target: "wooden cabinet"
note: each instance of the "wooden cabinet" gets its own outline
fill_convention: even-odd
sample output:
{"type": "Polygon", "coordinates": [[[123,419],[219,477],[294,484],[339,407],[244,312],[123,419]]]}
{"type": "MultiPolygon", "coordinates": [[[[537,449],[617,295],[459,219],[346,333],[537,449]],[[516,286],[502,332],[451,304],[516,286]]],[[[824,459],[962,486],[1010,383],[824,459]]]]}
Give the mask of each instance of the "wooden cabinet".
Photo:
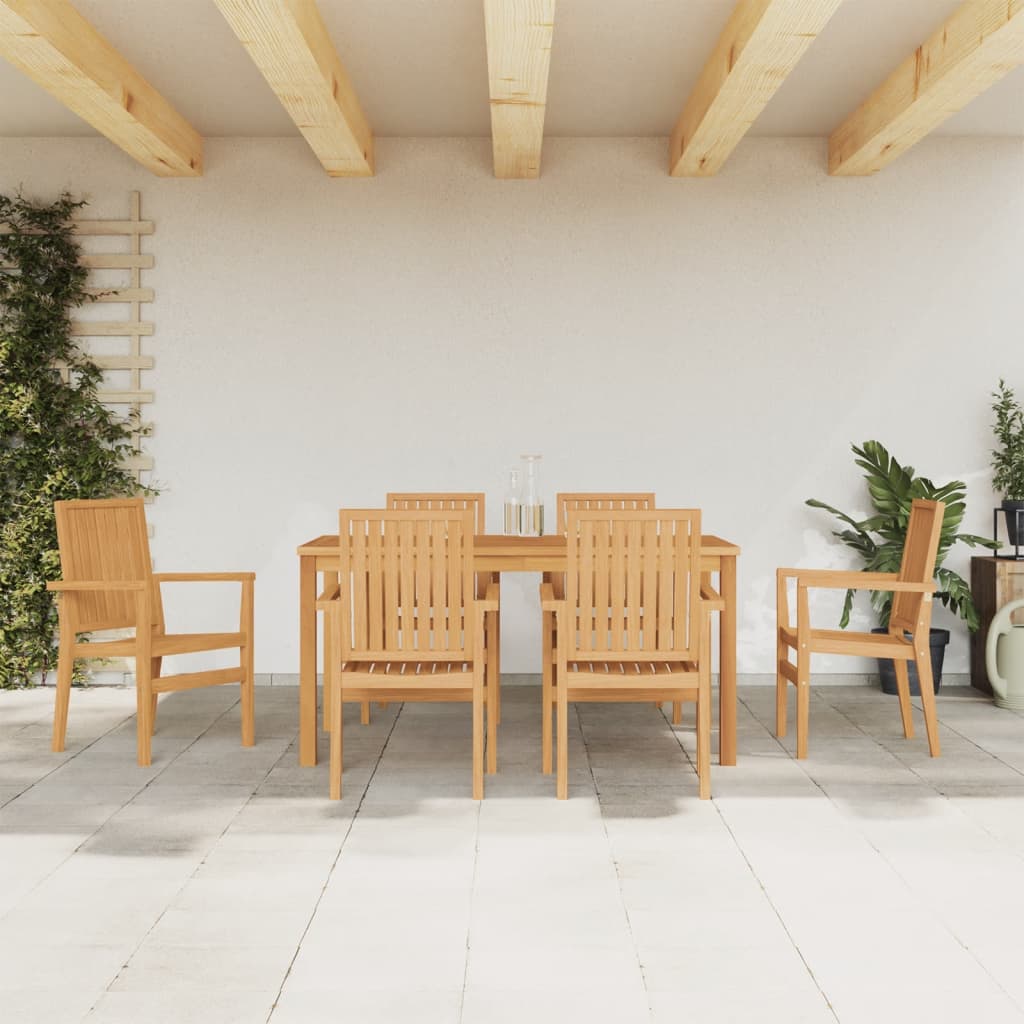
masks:
{"type": "MultiPolygon", "coordinates": [[[[971,557],[971,589],[980,619],[980,628],[971,638],[971,685],[986,693],[992,693],[985,667],[985,648],[990,623],[998,609],[1011,600],[1024,598],[1024,560],[1019,561],[989,557],[971,557]]],[[[1012,621],[1018,625],[1024,625],[1024,608],[1014,614],[1012,621]]]]}

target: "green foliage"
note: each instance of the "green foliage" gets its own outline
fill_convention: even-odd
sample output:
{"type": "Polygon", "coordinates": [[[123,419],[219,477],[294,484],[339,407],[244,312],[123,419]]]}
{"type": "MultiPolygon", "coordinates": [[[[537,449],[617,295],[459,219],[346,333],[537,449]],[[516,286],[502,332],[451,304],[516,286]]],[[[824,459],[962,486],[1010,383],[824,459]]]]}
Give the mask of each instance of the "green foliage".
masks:
{"type": "MultiPolygon", "coordinates": [[[[899,572],[912,504],[915,499],[945,502],[945,512],[936,561],[936,597],[955,614],[964,619],[972,633],[978,629],[979,621],[968,584],[960,575],[942,566],[949,551],[956,542],[991,548],[998,546],[991,540],[975,535],[957,533],[965,513],[965,484],[957,480],[937,487],[930,479],[916,476],[913,466],[901,466],[878,441],[867,441],[860,447],[852,445],[856,464],[863,470],[875,514],[859,521],[829,505],[815,499],[808,499],[806,505],[832,512],[847,528],[832,533],[861,556],[866,572],[899,572]]],[[[883,627],[888,626],[893,597],[892,592],[872,591],[870,599],[883,627]]],[[[855,592],[848,590],[840,623],[844,629],[848,624],[855,592]]]]}
{"type": "Polygon", "coordinates": [[[106,497],[139,493],[137,481],[120,464],[132,451],[132,435],[139,425],[112,413],[96,396],[102,373],[79,349],[71,333],[71,311],[91,299],[85,288],[86,274],[68,218],[81,204],[66,194],[50,205],[37,205],[19,196],[0,196],[0,222],[10,233],[0,234],[0,263],[14,269],[0,269],[0,688],[30,684],[34,673],[45,674],[55,663],[56,608],[45,583],[60,576],[53,503],[57,499],[106,497]],[[57,363],[68,366],[68,382],[55,367],[57,363]]]}
{"type": "Polygon", "coordinates": [[[1024,410],[1011,389],[1000,379],[998,389],[992,393],[993,402],[992,407],[995,417],[993,429],[1000,448],[992,451],[993,486],[1006,500],[1017,501],[1024,500],[1024,410]]]}

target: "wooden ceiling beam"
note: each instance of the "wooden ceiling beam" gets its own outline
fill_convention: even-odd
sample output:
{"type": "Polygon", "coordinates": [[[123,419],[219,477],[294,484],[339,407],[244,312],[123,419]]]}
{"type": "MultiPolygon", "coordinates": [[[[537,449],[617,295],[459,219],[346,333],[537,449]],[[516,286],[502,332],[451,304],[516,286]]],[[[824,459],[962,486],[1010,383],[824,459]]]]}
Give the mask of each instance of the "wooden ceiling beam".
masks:
{"type": "Polygon", "coordinates": [[[886,166],[1024,60],[1024,0],[967,0],[931,37],[901,63],[879,87],[833,131],[829,141],[829,173],[835,175],[871,175],[886,166]]]}
{"type": "Polygon", "coordinates": [[[215,0],[216,4],[330,176],[337,177],[366,177],[374,174],[374,138],[355,91],[333,45],[314,0],[215,0]]]}
{"type": "Polygon", "coordinates": [[[739,0],[688,98],[670,139],[670,174],[674,176],[708,176],[715,175],[840,5],[841,0],[739,0]]]}
{"type": "Polygon", "coordinates": [[[0,0],[0,55],[153,173],[162,176],[199,176],[202,172],[202,140],[197,132],[67,0],[0,0]]]}
{"type": "Polygon", "coordinates": [[[539,177],[555,7],[555,0],[484,0],[494,171],[495,177],[509,179],[531,179],[539,177]]]}

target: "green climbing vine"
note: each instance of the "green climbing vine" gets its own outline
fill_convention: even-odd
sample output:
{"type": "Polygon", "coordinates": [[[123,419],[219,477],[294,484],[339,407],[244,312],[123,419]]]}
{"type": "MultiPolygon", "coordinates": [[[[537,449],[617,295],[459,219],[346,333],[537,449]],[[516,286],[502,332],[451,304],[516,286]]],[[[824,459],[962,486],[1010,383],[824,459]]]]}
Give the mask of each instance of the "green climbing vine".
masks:
{"type": "Polygon", "coordinates": [[[60,576],[53,506],[54,500],[128,495],[140,492],[136,479],[120,463],[132,453],[132,437],[140,425],[113,413],[96,395],[102,372],[79,348],[71,332],[71,311],[91,300],[70,216],[84,204],[65,194],[51,204],[36,204],[20,196],[0,196],[0,353],[0,688],[29,685],[37,674],[44,676],[55,664],[56,607],[45,583],[60,576]],[[67,381],[54,366],[68,366],[67,381]]]}

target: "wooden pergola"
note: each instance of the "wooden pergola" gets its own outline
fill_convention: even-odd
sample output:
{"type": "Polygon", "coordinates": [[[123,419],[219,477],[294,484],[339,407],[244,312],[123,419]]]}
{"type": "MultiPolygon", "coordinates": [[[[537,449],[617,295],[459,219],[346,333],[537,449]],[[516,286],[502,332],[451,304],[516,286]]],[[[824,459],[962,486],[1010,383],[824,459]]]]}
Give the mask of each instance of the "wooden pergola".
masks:
{"type": "MultiPolygon", "coordinates": [[[[201,136],[67,0],[0,0],[0,54],[141,164],[160,176],[199,176],[203,168],[201,136]]],[[[882,169],[1024,60],[1024,0],[967,0],[831,131],[827,171],[833,175],[869,175],[882,169]]],[[[668,168],[672,176],[709,176],[717,172],[839,7],[842,0],[739,0],[683,106],[671,138],[668,168]]],[[[313,0],[213,0],[331,177],[362,177],[374,174],[373,133],[313,0]]],[[[550,53],[555,25],[556,0],[483,0],[495,175],[500,178],[536,178],[540,172],[550,53]]]]}

